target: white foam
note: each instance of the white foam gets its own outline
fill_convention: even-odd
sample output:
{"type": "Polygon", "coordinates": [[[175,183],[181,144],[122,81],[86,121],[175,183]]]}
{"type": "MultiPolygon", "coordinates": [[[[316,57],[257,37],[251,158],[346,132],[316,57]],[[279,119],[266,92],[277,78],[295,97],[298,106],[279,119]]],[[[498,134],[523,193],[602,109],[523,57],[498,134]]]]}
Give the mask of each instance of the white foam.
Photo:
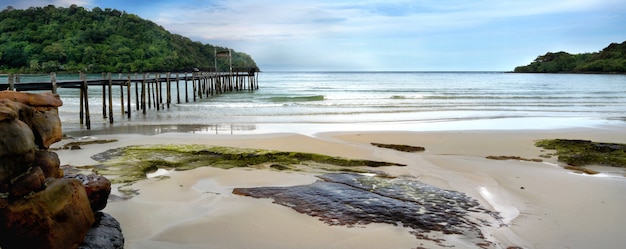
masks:
{"type": "Polygon", "coordinates": [[[508,224],[520,214],[520,211],[514,206],[510,204],[503,203],[504,200],[495,195],[486,188],[488,187],[479,187],[478,190],[481,195],[495,210],[495,211],[499,212],[503,223],[508,224]]]}

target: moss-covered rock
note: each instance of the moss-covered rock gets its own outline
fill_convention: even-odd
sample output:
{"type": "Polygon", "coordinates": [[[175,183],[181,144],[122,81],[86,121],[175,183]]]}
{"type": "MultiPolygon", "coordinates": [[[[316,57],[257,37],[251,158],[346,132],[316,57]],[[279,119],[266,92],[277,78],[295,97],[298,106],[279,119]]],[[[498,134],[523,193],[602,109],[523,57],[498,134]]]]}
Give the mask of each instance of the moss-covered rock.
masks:
{"type": "Polygon", "coordinates": [[[558,156],[558,160],[572,166],[596,165],[600,165],[618,167],[626,167],[626,144],[612,143],[593,142],[589,140],[548,139],[538,141],[534,144],[545,149],[556,150],[556,155],[558,156]]]}
{"type": "Polygon", "coordinates": [[[425,148],[420,146],[403,145],[397,144],[390,144],[376,143],[372,142],[371,145],[383,148],[391,149],[404,152],[420,152],[425,151],[425,148]]]}

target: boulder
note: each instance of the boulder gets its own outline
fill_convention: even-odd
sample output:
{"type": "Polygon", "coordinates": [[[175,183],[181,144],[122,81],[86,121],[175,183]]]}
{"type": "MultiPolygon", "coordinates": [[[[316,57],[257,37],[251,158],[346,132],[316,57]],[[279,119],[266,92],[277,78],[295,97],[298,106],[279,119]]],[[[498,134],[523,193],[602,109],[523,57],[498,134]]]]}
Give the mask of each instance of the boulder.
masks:
{"type": "Polygon", "coordinates": [[[62,103],[58,95],[47,93],[36,94],[20,92],[4,91],[0,91],[0,120],[7,119],[15,119],[16,117],[26,123],[31,129],[35,137],[35,142],[39,148],[47,149],[52,144],[62,139],[62,133],[61,122],[58,113],[58,108],[62,103]]]}
{"type": "Polygon", "coordinates": [[[20,248],[63,249],[77,248],[82,242],[87,232],[95,221],[94,215],[89,205],[89,201],[83,186],[80,182],[74,179],[57,179],[49,178],[46,189],[25,198],[21,198],[16,200],[0,199],[0,247],[4,249],[20,248]]]}
{"type": "Polygon", "coordinates": [[[0,141],[0,192],[7,192],[9,186],[12,180],[26,173],[34,160],[35,156],[35,151],[34,136],[28,125],[21,121],[16,119],[6,119],[1,121],[0,122],[0,134],[2,134],[0,141]]]}
{"type": "Polygon", "coordinates": [[[46,178],[48,177],[59,178],[63,177],[63,171],[60,167],[60,160],[58,156],[55,152],[45,151],[35,151],[35,157],[34,161],[32,165],[41,167],[42,170],[46,178]]]}
{"type": "Polygon", "coordinates": [[[96,211],[101,210],[105,208],[111,191],[111,183],[106,177],[94,174],[89,175],[77,174],[71,174],[64,177],[79,180],[85,188],[92,210],[96,211]]]}
{"type": "Polygon", "coordinates": [[[59,107],[63,104],[58,94],[48,92],[36,93],[19,92],[13,91],[0,91],[0,99],[8,99],[17,102],[22,103],[29,106],[40,107],[59,107]]]}
{"type": "Polygon", "coordinates": [[[54,143],[62,140],[63,135],[62,131],[62,127],[60,119],[58,115],[58,109],[54,108],[46,108],[38,107],[40,108],[35,108],[36,110],[32,119],[31,127],[36,138],[36,144],[41,148],[47,149],[54,143]]]}
{"type": "Polygon", "coordinates": [[[124,249],[124,239],[121,228],[120,224],[115,218],[110,215],[106,213],[100,212],[95,213],[96,221],[91,229],[90,229],[84,239],[84,242],[77,248],[82,249],[124,249]]]}
{"type": "Polygon", "coordinates": [[[19,114],[19,110],[22,108],[22,104],[6,99],[0,99],[0,121],[7,120],[12,120],[17,119],[19,114]]]}
{"type": "Polygon", "coordinates": [[[15,198],[16,197],[21,197],[26,195],[32,192],[36,192],[42,190],[46,187],[45,184],[45,179],[44,173],[40,167],[32,167],[28,173],[19,178],[14,182],[10,188],[10,196],[15,198]]]}

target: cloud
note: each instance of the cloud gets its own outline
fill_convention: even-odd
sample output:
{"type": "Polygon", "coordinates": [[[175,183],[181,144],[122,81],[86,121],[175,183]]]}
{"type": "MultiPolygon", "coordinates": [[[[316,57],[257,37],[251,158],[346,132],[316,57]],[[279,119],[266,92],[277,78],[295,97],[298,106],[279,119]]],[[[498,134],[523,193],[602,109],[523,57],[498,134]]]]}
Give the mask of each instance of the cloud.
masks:
{"type": "Polygon", "coordinates": [[[508,70],[519,64],[519,58],[525,59],[553,50],[573,49],[577,52],[597,51],[611,42],[619,42],[626,37],[623,28],[626,24],[626,2],[622,0],[538,0],[516,1],[484,0],[315,0],[208,0],[103,0],[81,1],[59,0],[22,1],[8,0],[16,7],[27,5],[68,5],[73,2],[88,7],[117,8],[153,21],[172,32],[206,43],[233,48],[251,54],[262,68],[278,69],[291,68],[328,70],[326,69],[401,70],[463,70],[480,67],[484,70],[508,70]]]}

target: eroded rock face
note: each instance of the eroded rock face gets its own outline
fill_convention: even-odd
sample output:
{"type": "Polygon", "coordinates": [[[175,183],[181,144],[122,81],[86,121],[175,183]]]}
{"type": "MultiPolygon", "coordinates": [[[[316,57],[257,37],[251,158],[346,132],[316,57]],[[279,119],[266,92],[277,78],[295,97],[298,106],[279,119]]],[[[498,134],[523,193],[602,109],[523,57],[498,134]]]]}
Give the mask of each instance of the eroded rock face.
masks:
{"type": "Polygon", "coordinates": [[[0,245],[3,249],[20,248],[75,248],[82,242],[85,235],[95,220],[84,188],[80,182],[74,179],[57,179],[49,178],[46,189],[33,194],[28,198],[20,198],[15,200],[5,199],[0,200],[0,245]]]}
{"type": "Polygon", "coordinates": [[[320,175],[321,180],[309,185],[285,187],[235,188],[232,193],[259,198],[272,198],[275,203],[290,207],[299,212],[319,218],[323,222],[333,225],[362,225],[372,223],[385,223],[395,225],[400,224],[411,229],[418,238],[427,238],[426,234],[432,231],[437,231],[447,234],[458,234],[476,239],[477,243],[488,244],[481,231],[481,227],[497,223],[497,214],[482,208],[477,201],[459,192],[440,189],[408,178],[388,179],[357,174],[341,173],[320,175]],[[475,218],[474,213],[482,217],[481,219],[475,218]],[[484,221],[489,218],[491,222],[484,221]]]}
{"type": "Polygon", "coordinates": [[[48,93],[36,94],[17,92],[0,91],[0,245],[1,249],[22,248],[49,249],[74,249],[81,245],[86,234],[90,231],[95,230],[89,238],[95,238],[101,242],[107,240],[113,243],[117,247],[86,247],[90,248],[123,248],[123,238],[119,224],[111,216],[101,214],[97,217],[103,217],[92,230],[92,225],[95,221],[94,212],[105,208],[110,189],[110,182],[102,176],[85,176],[64,178],[57,153],[47,151],[50,145],[62,139],[62,130],[57,108],[62,104],[58,95],[48,93]],[[112,223],[117,223],[118,234],[100,232],[102,227],[112,223]]]}

